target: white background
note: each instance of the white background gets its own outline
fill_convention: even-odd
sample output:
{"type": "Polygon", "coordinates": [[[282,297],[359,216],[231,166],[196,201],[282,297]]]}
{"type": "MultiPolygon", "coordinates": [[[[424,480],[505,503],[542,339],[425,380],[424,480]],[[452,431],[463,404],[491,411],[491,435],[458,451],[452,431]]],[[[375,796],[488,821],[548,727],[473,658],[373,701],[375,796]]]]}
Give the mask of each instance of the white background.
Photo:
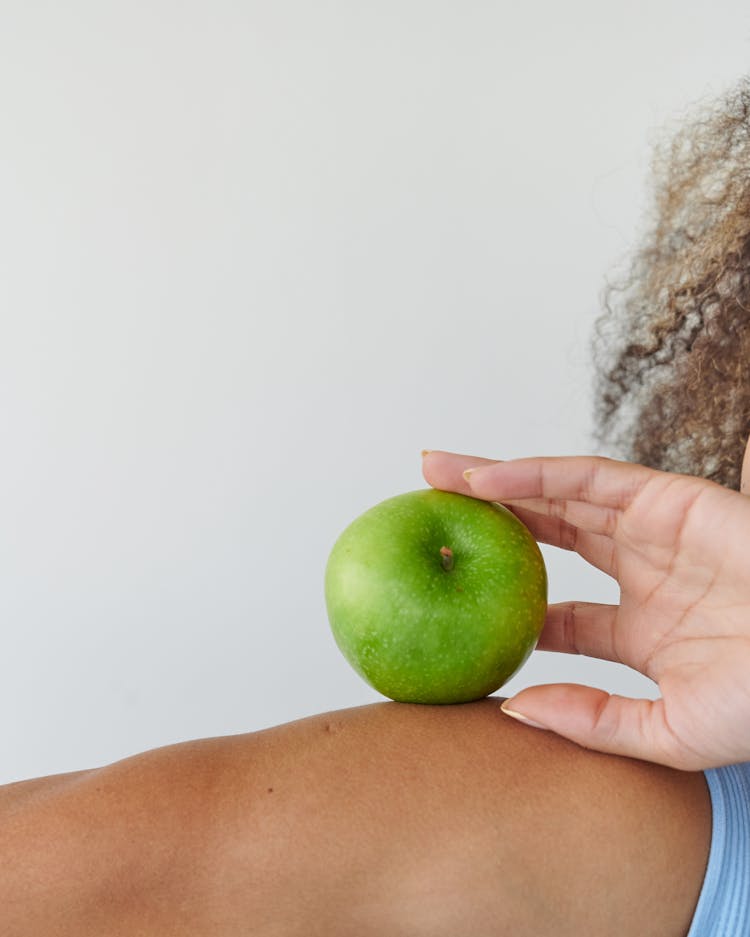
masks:
{"type": "MultiPolygon", "coordinates": [[[[341,658],[328,629],[322,591],[324,562],[337,535],[360,511],[393,494],[422,486],[419,449],[441,448],[495,457],[592,452],[589,335],[606,278],[635,242],[644,205],[650,148],[665,121],[679,120],[689,103],[722,91],[745,73],[750,52],[747,2],[439,2],[435,0],[138,2],[0,0],[0,744],[0,781],[103,764],[144,749],[190,738],[248,731],[306,715],[380,699],[341,658]]],[[[614,665],[538,653],[503,693],[537,681],[578,680],[633,694],[652,691],[648,682],[614,665]]],[[[547,549],[552,599],[615,600],[617,589],[575,557],[547,549]]]]}

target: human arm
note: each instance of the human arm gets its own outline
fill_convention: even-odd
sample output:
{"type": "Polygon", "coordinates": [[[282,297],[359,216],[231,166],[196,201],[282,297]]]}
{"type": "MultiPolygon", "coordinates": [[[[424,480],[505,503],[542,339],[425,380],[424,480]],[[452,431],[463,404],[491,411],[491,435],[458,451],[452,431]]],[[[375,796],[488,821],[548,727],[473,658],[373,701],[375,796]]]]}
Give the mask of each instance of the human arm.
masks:
{"type": "Polygon", "coordinates": [[[480,937],[508,934],[683,937],[700,889],[710,833],[710,812],[703,776],[589,752],[548,733],[538,733],[502,717],[497,698],[445,707],[382,703],[309,718],[256,733],[185,743],[141,754],[106,767],[0,789],[0,913],[3,937],[133,937],[352,937],[440,937],[465,932],[480,937]]]}

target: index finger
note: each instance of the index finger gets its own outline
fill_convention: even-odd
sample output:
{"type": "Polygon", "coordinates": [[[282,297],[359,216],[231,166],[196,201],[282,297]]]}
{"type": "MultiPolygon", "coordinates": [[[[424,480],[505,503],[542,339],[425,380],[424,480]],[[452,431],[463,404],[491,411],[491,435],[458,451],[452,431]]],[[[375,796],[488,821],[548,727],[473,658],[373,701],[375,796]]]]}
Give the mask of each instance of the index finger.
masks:
{"type": "Polygon", "coordinates": [[[588,503],[596,506],[621,510],[629,505],[655,471],[643,466],[596,456],[570,456],[525,458],[469,468],[465,475],[473,496],[486,500],[561,499],[588,503]]]}

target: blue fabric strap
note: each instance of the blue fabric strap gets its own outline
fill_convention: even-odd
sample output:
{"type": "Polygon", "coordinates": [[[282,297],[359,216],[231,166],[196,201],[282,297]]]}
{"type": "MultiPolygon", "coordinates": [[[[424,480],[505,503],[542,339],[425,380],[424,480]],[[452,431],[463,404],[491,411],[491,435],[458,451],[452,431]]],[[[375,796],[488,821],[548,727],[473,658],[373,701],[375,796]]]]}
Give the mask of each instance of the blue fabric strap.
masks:
{"type": "Polygon", "coordinates": [[[711,844],[705,878],[688,937],[739,937],[750,934],[750,763],[707,770],[705,774],[710,794],[713,815],[711,844]]]}

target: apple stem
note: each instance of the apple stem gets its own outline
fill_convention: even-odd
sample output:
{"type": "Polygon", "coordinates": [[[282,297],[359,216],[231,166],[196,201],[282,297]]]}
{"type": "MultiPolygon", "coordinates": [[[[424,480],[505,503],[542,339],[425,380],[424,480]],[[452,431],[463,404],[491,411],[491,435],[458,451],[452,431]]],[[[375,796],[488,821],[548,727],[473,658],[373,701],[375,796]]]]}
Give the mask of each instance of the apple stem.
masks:
{"type": "Polygon", "coordinates": [[[453,551],[444,545],[440,550],[443,569],[450,572],[454,566],[454,560],[453,551]]]}

